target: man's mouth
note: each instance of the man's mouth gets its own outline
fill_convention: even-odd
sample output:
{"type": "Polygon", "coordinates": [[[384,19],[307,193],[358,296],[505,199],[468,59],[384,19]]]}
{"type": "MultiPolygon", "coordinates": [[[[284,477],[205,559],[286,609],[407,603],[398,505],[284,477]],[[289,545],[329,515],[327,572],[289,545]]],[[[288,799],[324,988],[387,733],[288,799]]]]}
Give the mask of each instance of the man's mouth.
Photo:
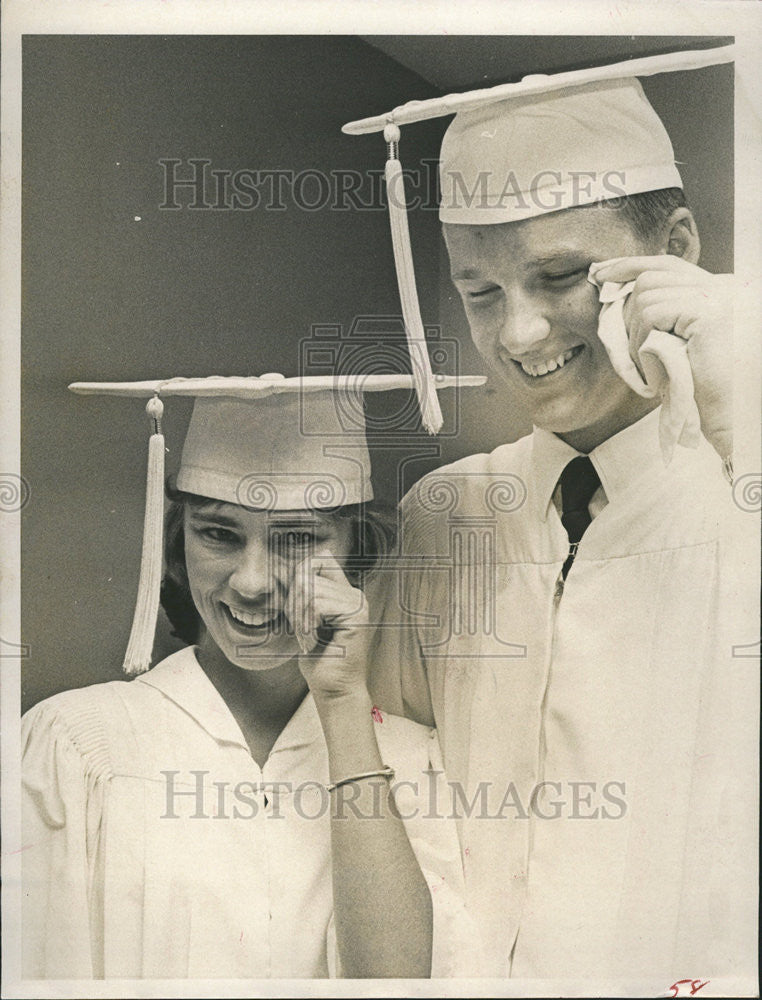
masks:
{"type": "Polygon", "coordinates": [[[556,355],[541,359],[531,363],[512,358],[511,360],[527,375],[533,378],[542,378],[557,372],[576,357],[583,349],[584,345],[580,344],[556,355]]]}

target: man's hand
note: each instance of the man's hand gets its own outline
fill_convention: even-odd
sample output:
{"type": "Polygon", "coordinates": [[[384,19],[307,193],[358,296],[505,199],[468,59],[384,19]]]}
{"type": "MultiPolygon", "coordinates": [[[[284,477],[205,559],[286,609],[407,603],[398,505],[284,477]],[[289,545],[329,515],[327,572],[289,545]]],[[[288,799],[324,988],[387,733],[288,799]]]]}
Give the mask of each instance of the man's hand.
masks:
{"type": "Polygon", "coordinates": [[[299,666],[315,698],[330,698],[366,692],[369,611],[363,591],[351,586],[338,562],[331,553],[314,553],[295,566],[287,604],[287,614],[302,649],[299,666]]]}
{"type": "Polygon", "coordinates": [[[624,315],[633,361],[640,367],[638,352],[651,329],[658,329],[676,335],[687,342],[687,352],[693,375],[695,395],[703,433],[723,459],[732,454],[732,354],[733,308],[732,275],[715,275],[672,254],[614,259],[597,264],[591,269],[597,281],[636,282],[624,306],[624,315]]]}

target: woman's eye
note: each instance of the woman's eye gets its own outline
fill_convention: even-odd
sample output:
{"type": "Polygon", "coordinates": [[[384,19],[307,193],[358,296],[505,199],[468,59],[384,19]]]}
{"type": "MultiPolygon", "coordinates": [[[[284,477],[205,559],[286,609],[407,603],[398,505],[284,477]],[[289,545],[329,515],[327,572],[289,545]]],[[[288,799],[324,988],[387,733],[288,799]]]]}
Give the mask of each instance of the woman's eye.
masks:
{"type": "Polygon", "coordinates": [[[315,534],[310,531],[291,531],[277,535],[275,539],[276,547],[281,550],[289,550],[302,549],[314,545],[316,538],[315,534]]]}
{"type": "Polygon", "coordinates": [[[314,535],[310,532],[299,532],[297,533],[292,533],[288,539],[289,544],[301,547],[311,544],[314,540],[314,535]]]}
{"type": "Polygon", "coordinates": [[[200,527],[195,529],[197,534],[205,541],[215,544],[231,544],[235,542],[237,537],[233,531],[225,528],[213,526],[200,527]]]}

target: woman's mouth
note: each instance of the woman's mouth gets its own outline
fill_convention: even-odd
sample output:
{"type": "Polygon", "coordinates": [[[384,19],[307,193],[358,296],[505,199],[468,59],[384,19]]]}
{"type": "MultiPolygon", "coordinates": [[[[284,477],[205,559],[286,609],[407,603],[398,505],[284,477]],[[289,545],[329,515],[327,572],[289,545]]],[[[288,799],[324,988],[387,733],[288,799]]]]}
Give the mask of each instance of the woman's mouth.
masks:
{"type": "Polygon", "coordinates": [[[585,347],[581,344],[555,355],[532,362],[521,361],[511,357],[511,360],[525,375],[534,380],[546,378],[554,374],[558,374],[566,365],[574,360],[585,347]]]}
{"type": "Polygon", "coordinates": [[[222,603],[226,616],[236,629],[247,635],[264,635],[279,632],[286,632],[286,619],[282,612],[269,609],[254,612],[222,603]]]}

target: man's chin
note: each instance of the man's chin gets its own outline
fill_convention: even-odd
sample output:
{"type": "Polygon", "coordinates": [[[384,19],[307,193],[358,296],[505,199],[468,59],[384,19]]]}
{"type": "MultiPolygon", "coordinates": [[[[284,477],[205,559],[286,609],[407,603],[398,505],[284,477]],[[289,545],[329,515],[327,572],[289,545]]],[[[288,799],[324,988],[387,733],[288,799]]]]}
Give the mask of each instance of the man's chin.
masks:
{"type": "Polygon", "coordinates": [[[620,421],[617,414],[596,414],[585,408],[584,401],[560,400],[552,400],[545,406],[534,407],[531,416],[533,425],[557,436],[578,450],[587,452],[620,429],[620,421]],[[577,405],[568,405],[573,402],[577,405]]]}
{"type": "Polygon", "coordinates": [[[590,413],[579,413],[579,407],[571,408],[563,405],[560,401],[553,401],[550,405],[532,408],[530,412],[533,425],[551,433],[561,436],[577,432],[583,432],[591,426],[590,413]]]}
{"type": "Polygon", "coordinates": [[[651,400],[636,396],[634,402],[622,406],[611,412],[602,413],[596,418],[588,412],[583,419],[567,414],[538,413],[532,416],[534,425],[554,434],[580,452],[588,453],[607,440],[638,421],[659,404],[658,399],[651,400]]]}

